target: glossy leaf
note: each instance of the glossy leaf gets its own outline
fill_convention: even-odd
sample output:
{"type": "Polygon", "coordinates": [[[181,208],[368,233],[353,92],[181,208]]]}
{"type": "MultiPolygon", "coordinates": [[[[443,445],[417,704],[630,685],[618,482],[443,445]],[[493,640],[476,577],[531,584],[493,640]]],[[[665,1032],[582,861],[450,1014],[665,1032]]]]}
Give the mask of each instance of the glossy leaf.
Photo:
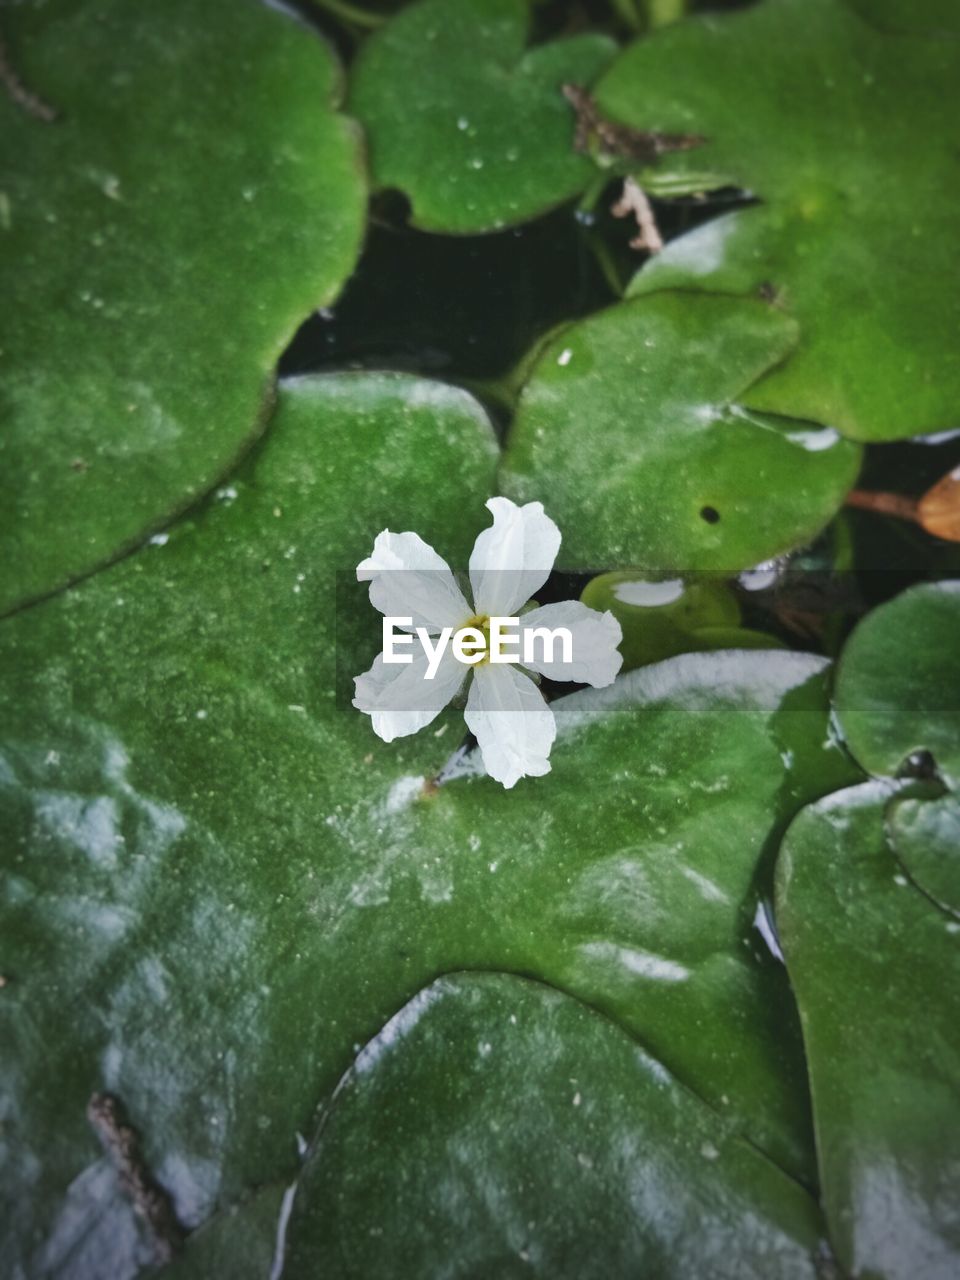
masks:
{"type": "Polygon", "coordinates": [[[640,272],[631,288],[638,293],[674,288],[767,295],[800,322],[804,341],[790,360],[767,373],[745,400],[750,408],[829,424],[855,440],[892,440],[953,427],[960,390],[960,295],[949,285],[951,246],[956,238],[960,180],[954,158],[959,139],[957,113],[948,109],[960,71],[960,41],[888,34],[861,19],[844,0],[767,0],[740,14],[687,21],[634,44],[624,52],[596,87],[599,106],[610,116],[635,128],[698,133],[708,139],[702,147],[668,156],[645,179],[649,188],[692,189],[725,181],[752,191],[764,202],[710,223],[675,241],[640,272]]]}
{"type": "Polygon", "coordinates": [[[430,231],[462,233],[486,232],[524,221],[579,193],[596,174],[591,162],[573,149],[574,118],[560,90],[565,82],[589,83],[613,55],[616,46],[604,36],[592,33],[556,40],[525,51],[530,5],[524,0],[421,0],[400,13],[363,46],[352,75],[349,106],[368,131],[372,176],[377,186],[399,188],[411,199],[413,223],[430,231]]]}
{"type": "Polygon", "coordinates": [[[462,974],[440,979],[414,997],[363,1051],[338,1089],[299,1184],[288,1230],[284,1276],[294,1280],[316,1277],[532,1276],[584,1278],[635,1275],[678,1278],[703,1273],[728,1278],[814,1277],[822,1229],[814,1200],[730,1131],[728,1124],[681,1085],[616,1026],[567,996],[521,978],[499,974],[462,974]]]}
{"type": "Polygon", "coordinates": [[[887,817],[887,833],[892,849],[916,886],[947,910],[960,914],[960,802],[954,794],[932,798],[905,797],[891,805],[887,817]]]}
{"type": "Polygon", "coordinates": [[[894,776],[912,753],[929,750],[946,784],[955,788],[960,782],[960,581],[919,584],[871,612],[854,631],[842,655],[837,678],[836,705],[842,729],[853,755],[873,774],[894,776]]]}
{"type": "Polygon", "coordinates": [[[522,969],[602,1007],[786,1170],[812,1178],[804,1072],[784,974],[754,922],[766,887],[762,858],[780,824],[804,802],[851,778],[848,764],[827,738],[821,660],[800,654],[686,656],[557,703],[559,733],[550,776],[509,793],[476,776],[425,789],[458,741],[463,722],[452,710],[424,734],[388,745],[375,739],[366,720],[333,694],[339,668],[350,676],[370,665],[380,626],[352,572],[381,527],[413,528],[461,565],[484,518],[496,451],[486,419],[462,391],[399,376],[341,375],[289,384],[267,438],[232,482],[168,537],[64,594],[0,625],[1,823],[5,876],[0,904],[0,1041],[10,1157],[3,1169],[5,1256],[28,1264],[42,1241],[56,1235],[63,1191],[99,1154],[83,1112],[93,1090],[114,1091],[143,1135],[146,1157],[188,1226],[263,1182],[284,1180],[296,1171],[295,1141],[363,1042],[436,973],[464,967],[522,969]]]}
{"type": "Polygon", "coordinates": [[[309,311],[332,300],[353,267],[362,234],[365,192],[356,128],[334,111],[340,72],[329,49],[294,18],[257,3],[127,0],[58,0],[49,4],[16,5],[4,15],[4,37],[20,77],[58,109],[58,120],[45,124],[0,92],[0,253],[10,279],[0,320],[0,491],[0,612],[59,587],[135,544],[207,491],[261,431],[271,398],[272,367],[298,324],[309,311]]]}
{"type": "Polygon", "coordinates": [[[631,570],[600,575],[590,580],[580,597],[588,606],[601,612],[610,610],[621,625],[623,637],[619,646],[627,670],[698,648],[690,640],[690,632],[703,627],[736,630],[740,621],[739,605],[728,584],[720,580],[686,582],[682,579],[647,580],[631,570]]]}
{"type": "Polygon", "coordinates": [[[834,795],[803,811],[788,831],[778,863],[777,921],[803,1025],[817,1132],[823,1202],[835,1251],[849,1273],[891,1280],[935,1280],[956,1274],[960,1262],[960,1225],[956,1210],[960,1092],[960,1039],[954,999],[960,977],[960,924],[911,885],[885,842],[883,817],[893,784],[875,782],[834,795]]]}
{"type": "Polygon", "coordinates": [[[252,1196],[226,1207],[207,1224],[190,1235],[181,1254],[160,1273],[164,1280],[246,1280],[272,1280],[282,1225],[288,1212],[290,1193],[286,1187],[272,1184],[259,1190],[252,1196]]]}
{"type": "Polygon", "coordinates": [[[747,412],[741,404],[754,380],[788,356],[797,342],[794,322],[760,301],[666,293],[617,305],[569,327],[545,346],[521,395],[501,471],[503,491],[518,500],[544,500],[565,533],[559,563],[571,570],[634,566],[669,574],[704,569],[737,570],[756,564],[810,539],[837,509],[856,475],[860,450],[828,429],[747,412]]]}

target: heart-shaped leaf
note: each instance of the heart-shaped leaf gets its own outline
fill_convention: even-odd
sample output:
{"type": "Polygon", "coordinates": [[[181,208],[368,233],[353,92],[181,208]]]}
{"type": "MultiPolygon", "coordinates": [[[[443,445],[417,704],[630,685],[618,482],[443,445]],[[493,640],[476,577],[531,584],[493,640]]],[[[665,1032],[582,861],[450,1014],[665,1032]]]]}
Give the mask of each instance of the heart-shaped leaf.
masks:
{"type": "Polygon", "coordinates": [[[226,489],[156,545],[0,626],[0,846],[6,875],[0,900],[0,1037],[10,1160],[3,1168],[4,1256],[28,1271],[40,1248],[63,1229],[64,1191],[100,1154],[84,1112],[95,1090],[116,1093],[142,1135],[144,1153],[187,1227],[254,1186],[292,1175],[296,1140],[363,1042],[439,971],[503,967],[536,975],[602,1008],[786,1170],[812,1178],[804,1071],[783,970],[763,940],[764,852],[797,806],[851,779],[850,767],[828,739],[822,660],[796,653],[688,655],[556,703],[559,730],[551,775],[509,793],[481,777],[425,788],[458,740],[452,711],[419,737],[384,745],[360,715],[334,698],[335,666],[364,670],[379,625],[362,592],[337,588],[383,527],[417,529],[458,565],[483,519],[495,457],[491,430],[464,392],[395,375],[344,375],[289,384],[267,438],[226,489]]]}
{"type": "Polygon", "coordinates": [[[836,707],[844,735],[858,762],[874,775],[897,775],[906,760],[915,752],[930,751],[945,782],[954,790],[960,783],[960,581],[947,581],[917,585],[868,614],[852,634],[844,650],[837,677],[836,707]]]}
{"type": "Polygon", "coordinates": [[[182,0],[86,0],[69,4],[6,6],[3,33],[21,79],[57,107],[57,121],[45,124],[0,91],[0,252],[11,271],[0,322],[0,538],[4,548],[0,613],[82,575],[142,539],[204,493],[261,431],[270,398],[273,365],[302,317],[332,299],[353,267],[362,234],[365,190],[356,129],[334,111],[339,71],[330,51],[301,24],[263,4],[182,0]]]}
{"type": "Polygon", "coordinates": [[[589,83],[613,55],[616,46],[603,35],[587,34],[554,41],[525,51],[529,11],[527,0],[421,0],[400,13],[363,46],[352,74],[349,106],[368,131],[372,174],[377,186],[400,188],[411,199],[413,223],[429,231],[464,233],[489,231],[524,221],[579,193],[596,173],[590,161],[573,150],[573,115],[560,90],[565,82],[589,83]]]}
{"type": "Polygon", "coordinates": [[[297,1280],[318,1276],[575,1276],[582,1279],[643,1274],[668,1280],[702,1273],[707,1257],[712,1278],[814,1277],[822,1229],[815,1201],[747,1144],[730,1134],[729,1126],[608,1020],[566,996],[522,978],[493,973],[444,977],[418,994],[363,1051],[340,1084],[298,1186],[286,1238],[285,1276],[297,1280]]]}
{"type": "Polygon", "coordinates": [[[960,1106],[960,1043],[955,997],[960,979],[960,923],[911,885],[884,839],[884,812],[893,784],[875,782],[831,796],[806,810],[790,826],[778,863],[777,921],[801,1015],[810,1074],[824,1206],[832,1244],[848,1273],[892,1280],[935,1280],[956,1274],[960,1263],[960,1223],[956,1214],[957,1117],[960,1106]]]}
{"type": "Polygon", "coordinates": [[[758,300],[665,293],[615,306],[567,328],[544,347],[522,392],[501,471],[503,490],[517,500],[542,499],[565,534],[560,556],[563,567],[580,570],[633,565],[658,571],[737,570],[754,565],[810,539],[839,507],[858,470],[860,450],[828,429],[752,413],[742,408],[751,383],[794,350],[797,329],[791,320],[758,300]]]}
{"type": "Polygon", "coordinates": [[[951,256],[958,229],[960,174],[955,158],[960,136],[957,113],[949,108],[960,71],[960,40],[891,35],[863,21],[844,0],[766,0],[743,13],[686,21],[636,43],[623,53],[596,87],[601,110],[634,128],[704,135],[704,146],[667,156],[644,180],[649,188],[698,189],[712,172],[755,193],[765,202],[706,225],[673,243],[637,275],[632,290],[642,294],[667,287],[769,295],[801,323],[802,343],[789,361],[771,370],[746,397],[750,408],[829,424],[855,440],[890,440],[953,427],[960,393],[960,296],[951,284],[951,256]]]}

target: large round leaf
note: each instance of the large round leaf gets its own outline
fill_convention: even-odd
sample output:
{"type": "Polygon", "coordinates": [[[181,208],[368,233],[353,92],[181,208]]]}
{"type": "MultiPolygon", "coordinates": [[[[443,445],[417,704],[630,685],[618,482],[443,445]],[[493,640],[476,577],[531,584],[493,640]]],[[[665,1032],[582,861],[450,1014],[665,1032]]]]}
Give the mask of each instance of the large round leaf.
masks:
{"type": "Polygon", "coordinates": [[[960,69],[960,41],[888,34],[863,21],[844,0],[766,0],[741,14],[685,22],[632,45],[600,81],[597,101],[607,114],[636,128],[700,133],[705,145],[667,157],[647,181],[696,190],[711,172],[756,193],[765,204],[735,213],[677,240],[640,272],[633,285],[637,293],[675,287],[772,295],[800,322],[804,341],[789,362],[773,370],[749,393],[751,408],[832,424],[855,440],[889,440],[953,427],[960,393],[960,297],[951,284],[951,248],[958,234],[960,123],[951,105],[960,69]]]}
{"type": "Polygon", "coordinates": [[[960,781],[960,580],[917,585],[867,615],[850,637],[842,656],[837,679],[836,704],[842,730],[854,755],[865,768],[876,775],[895,775],[909,756],[918,751],[930,751],[944,780],[955,789],[960,781]]]}
{"type": "Polygon", "coordinates": [[[379,187],[397,187],[409,195],[415,224],[431,231],[469,233],[488,231],[527,220],[581,191],[596,173],[591,162],[573,150],[573,115],[560,90],[564,82],[588,83],[613,56],[615,44],[597,33],[553,41],[524,52],[530,7],[526,0],[421,0],[400,13],[362,47],[353,73],[349,105],[368,130],[373,179],[379,187]]]}
{"type": "Polygon", "coordinates": [[[786,835],[778,866],[777,918],[804,1031],[811,1082],[823,1198],[832,1244],[849,1273],[893,1280],[946,1280],[960,1269],[960,1231],[956,1195],[960,1150],[957,1139],[960,1113],[960,1031],[955,998],[960,980],[960,924],[911,885],[884,839],[884,810],[891,792],[891,784],[874,782],[829,797],[801,813],[786,835]]]}
{"type": "Polygon", "coordinates": [[[804,1071],[783,970],[764,942],[762,858],[781,822],[801,804],[851,776],[827,737],[821,660],[794,654],[688,656],[557,703],[559,734],[551,775],[508,793],[484,777],[451,781],[432,794],[423,786],[458,740],[453,712],[419,737],[388,745],[374,738],[367,720],[335,698],[334,632],[341,666],[362,671],[379,628],[361,587],[345,582],[381,527],[415,528],[460,564],[482,519],[495,453],[488,424],[463,392],[398,376],[345,375],[290,385],[266,441],[227,488],[168,537],[77,587],[0,625],[2,897],[0,904],[0,1045],[6,1094],[5,1257],[25,1259],[62,1229],[60,1197],[98,1154],[83,1112],[93,1090],[115,1091],[144,1136],[145,1153],[188,1226],[250,1187],[293,1171],[296,1137],[366,1038],[437,972],[459,967],[519,969],[542,977],[602,1007],[785,1168],[811,1179],[804,1071]]]}
{"type": "Polygon", "coordinates": [[[500,474],[504,491],[517,499],[542,499],[565,533],[560,558],[563,567],[580,570],[634,565],[657,571],[738,570],[765,560],[811,538],[837,509],[856,475],[860,450],[828,429],[752,413],[742,407],[752,382],[794,350],[797,329],[790,319],[758,300],[667,293],[614,306],[566,329],[544,348],[523,391],[500,474]]]}
{"type": "Polygon", "coordinates": [[[275,360],[304,315],[333,298],[355,262],[363,226],[365,188],[355,127],[333,112],[340,73],[328,48],[293,18],[252,0],[167,0],[60,0],[5,7],[4,36],[22,79],[56,105],[60,118],[45,124],[0,92],[0,248],[7,276],[0,327],[0,613],[84,574],[139,540],[205,492],[262,429],[275,360]]]}
{"type": "Polygon", "coordinates": [[[432,1276],[563,1277],[579,1280],[636,1275],[666,1279],[708,1274],[715,1280],[814,1278],[822,1228],[815,1203],[799,1186],[730,1132],[728,1125],[610,1022],[577,1002],[543,986],[503,974],[465,974],[441,979],[418,994],[363,1051],[338,1089],[299,1184],[287,1233],[284,1275],[292,1280],[381,1276],[401,1280],[432,1276]]]}

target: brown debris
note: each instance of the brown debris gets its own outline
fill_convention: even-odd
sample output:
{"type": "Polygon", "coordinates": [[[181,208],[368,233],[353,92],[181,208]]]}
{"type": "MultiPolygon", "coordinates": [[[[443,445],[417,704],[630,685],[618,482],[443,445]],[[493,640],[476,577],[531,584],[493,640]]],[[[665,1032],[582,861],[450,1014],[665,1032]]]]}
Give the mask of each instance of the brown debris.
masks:
{"type": "Polygon", "coordinates": [[[590,94],[580,86],[568,83],[562,86],[562,92],[574,108],[576,116],[576,129],[574,137],[574,149],[580,152],[588,152],[594,142],[602,155],[649,164],[666,153],[689,150],[703,143],[706,139],[700,135],[664,133],[657,131],[637,130],[625,125],[610,121],[603,117],[590,94]]]}
{"type": "Polygon", "coordinates": [[[121,1187],[130,1200],[152,1237],[155,1261],[159,1265],[169,1262],[183,1243],[185,1232],[177,1218],[168,1193],[153,1179],[142,1152],[138,1133],[129,1125],[122,1103],[111,1094],[98,1092],[92,1095],[87,1106],[87,1117],[117,1172],[121,1187]]]}
{"type": "Polygon", "coordinates": [[[945,476],[923,495],[917,505],[917,520],[926,531],[936,537],[949,541],[960,542],[960,466],[945,476]]]}

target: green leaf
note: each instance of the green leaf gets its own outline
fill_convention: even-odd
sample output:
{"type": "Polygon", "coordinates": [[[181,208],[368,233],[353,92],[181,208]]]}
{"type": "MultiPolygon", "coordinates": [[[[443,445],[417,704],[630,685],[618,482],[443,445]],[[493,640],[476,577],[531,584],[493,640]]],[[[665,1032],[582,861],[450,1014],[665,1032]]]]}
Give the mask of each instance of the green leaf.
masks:
{"type": "Polygon", "coordinates": [[[960,12],[953,0],[910,0],[909,4],[901,0],[847,0],[848,4],[865,19],[883,30],[902,31],[932,35],[960,34],[960,12]]]}
{"type": "Polygon", "coordinates": [[[960,784],[960,624],[960,581],[918,584],[867,615],[854,631],[843,652],[837,676],[836,705],[842,730],[851,750],[861,765],[873,774],[894,776],[913,752],[930,751],[946,784],[955,790],[960,784]]]}
{"type": "Polygon", "coordinates": [[[569,997],[518,977],[495,973],[443,977],[414,997],[364,1050],[337,1090],[297,1189],[288,1233],[284,1276],[297,1280],[319,1275],[400,1277],[451,1276],[687,1277],[708,1270],[713,1278],[813,1277],[822,1228],[816,1204],[803,1190],[731,1132],[727,1122],[691,1094],[617,1027],[569,997]]]}
{"type": "Polygon", "coordinates": [[[960,296],[950,283],[951,248],[958,231],[957,115],[949,108],[960,71],[960,41],[884,34],[859,18],[843,0],[767,0],[743,13],[684,22],[630,46],[596,87],[601,110],[635,128],[698,133],[708,140],[695,150],[668,155],[645,180],[652,187],[697,189],[706,170],[754,193],[765,203],[735,213],[676,240],[634,278],[636,294],[677,287],[722,292],[764,292],[800,322],[803,341],[790,361],[770,371],[746,397],[750,408],[829,424],[855,440],[890,440],[953,427],[960,390],[960,296]]]}
{"type": "MultiPolygon", "coordinates": [[[[259,1190],[252,1196],[227,1207],[187,1239],[183,1253],[160,1272],[164,1280],[271,1280],[276,1255],[279,1224],[286,1211],[285,1204],[287,1189],[281,1185],[270,1185],[259,1190]]],[[[114,1280],[118,1273],[114,1272],[109,1280],[114,1280]]]]}
{"type": "Polygon", "coordinates": [[[574,118],[560,90],[564,82],[589,83],[617,49],[611,39],[592,33],[555,41],[524,51],[530,10],[526,0],[422,0],[406,9],[363,45],[352,73],[349,106],[368,131],[372,174],[376,186],[400,188],[411,200],[413,223],[427,230],[462,234],[489,231],[522,222],[579,193],[596,175],[591,161],[573,150],[574,118]]]}
{"type": "Polygon", "coordinates": [[[887,814],[887,836],[893,850],[914,883],[945,909],[960,915],[960,803],[954,794],[933,798],[903,798],[892,803],[887,814]]]}
{"type": "Polygon", "coordinates": [[[960,1085],[960,1044],[955,997],[960,977],[960,924],[911,886],[884,839],[884,809],[893,784],[873,782],[829,797],[801,813],[786,835],[778,866],[777,919],[803,1026],[816,1125],[823,1202],[833,1246],[848,1273],[892,1280],[954,1276],[960,1266],[960,1225],[956,1210],[956,1124],[960,1085]]]}
{"type": "MultiPolygon", "coordinates": [[[[728,583],[711,580],[686,582],[682,579],[647,580],[632,571],[619,571],[595,577],[587,585],[580,596],[584,603],[600,612],[611,611],[621,626],[623,637],[619,646],[625,671],[701,647],[691,640],[691,632],[702,627],[736,631],[740,620],[740,608],[728,583]]],[[[708,644],[707,648],[729,647],[708,644]]]]}
{"type": "Polygon", "coordinates": [[[751,413],[742,407],[751,383],[794,350],[796,324],[759,300],[666,293],[619,304],[567,328],[543,350],[522,393],[500,473],[504,492],[518,500],[542,499],[562,529],[561,564],[579,570],[633,565],[665,573],[707,569],[737,570],[759,563],[812,538],[837,509],[856,474],[861,451],[827,429],[751,413]]]}
{"type": "Polygon", "coordinates": [[[0,611],[11,609],[87,573],[141,540],[207,491],[261,431],[269,405],[274,364],[302,317],[332,300],[355,263],[364,224],[365,187],[356,128],[334,111],[340,72],[328,47],[289,16],[252,2],[173,0],[59,0],[53,4],[7,6],[3,32],[20,78],[58,108],[58,120],[44,124],[0,92],[0,252],[11,276],[0,321],[0,540],[5,546],[0,611]]]}
{"type": "Polygon", "coordinates": [[[355,583],[337,589],[382,527],[413,528],[461,564],[482,520],[494,462],[492,435],[477,407],[461,391],[398,376],[345,375],[290,384],[267,439],[222,494],[175,528],[167,545],[149,548],[0,626],[0,844],[5,872],[0,907],[0,1043],[10,1161],[4,1169],[5,1257],[27,1259],[37,1241],[57,1234],[62,1193],[99,1153],[83,1114],[94,1089],[116,1092],[141,1133],[148,1160],[189,1226],[251,1187],[291,1175],[296,1138],[363,1042],[438,971],[496,967],[532,973],[601,1007],[789,1172],[811,1178],[805,1075],[785,977],[754,923],[766,885],[763,854],[797,806],[851,778],[850,766],[827,739],[822,660],[801,654],[689,655],[556,703],[560,732],[550,776],[508,793],[486,778],[459,778],[430,794],[423,783],[442,766],[460,731],[453,711],[425,734],[387,746],[360,715],[334,699],[334,628],[340,665],[360,672],[374,651],[379,621],[355,583]]]}

